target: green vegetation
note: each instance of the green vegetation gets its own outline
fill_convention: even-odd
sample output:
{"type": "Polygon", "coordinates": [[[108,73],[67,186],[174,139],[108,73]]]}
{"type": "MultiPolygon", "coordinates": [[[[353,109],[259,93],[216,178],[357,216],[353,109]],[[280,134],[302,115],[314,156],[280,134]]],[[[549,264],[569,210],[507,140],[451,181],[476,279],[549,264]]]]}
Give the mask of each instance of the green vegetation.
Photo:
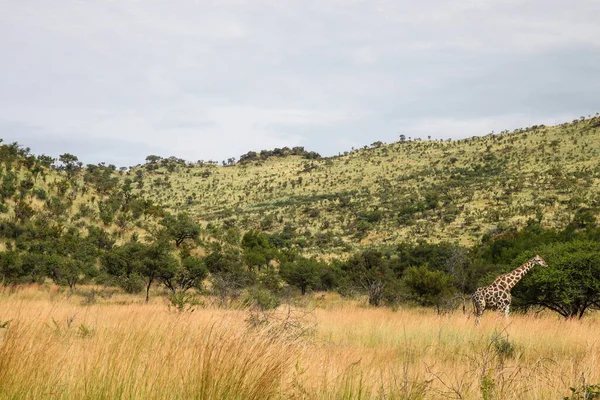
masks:
{"type": "Polygon", "coordinates": [[[334,290],[346,296],[365,296],[371,306],[414,304],[437,307],[438,312],[457,305],[452,301],[522,263],[537,252],[545,257],[551,268],[532,271],[514,291],[515,306],[522,308],[545,307],[567,318],[584,316],[587,311],[600,308],[600,229],[597,222],[600,205],[600,117],[596,116],[553,127],[538,126],[484,137],[448,142],[407,140],[387,145],[380,143],[336,157],[324,158],[300,148],[286,148],[243,155],[238,163],[232,158],[219,167],[213,162],[190,163],[175,157],[148,156],[144,165],[128,169],[103,164],[83,166],[76,156],[66,153],[55,160],[47,156],[35,156],[18,144],[0,145],[0,276],[4,285],[51,280],[74,291],[79,284],[90,283],[119,286],[131,293],[145,291],[148,302],[152,286],[163,287],[177,310],[195,302],[196,293],[213,295],[225,305],[244,295],[245,304],[267,309],[279,306],[279,299],[296,290],[302,295],[315,290],[334,290]]]}
{"type": "Polygon", "coordinates": [[[333,157],[307,160],[301,156],[240,157],[242,161],[222,168],[210,163],[184,163],[165,160],[136,167],[127,175],[140,177],[141,185],[133,185],[133,192],[174,212],[185,211],[199,219],[204,226],[211,224],[217,237],[224,238],[227,230],[234,229],[240,234],[255,229],[269,234],[285,236],[285,240],[306,255],[345,257],[364,247],[414,242],[421,239],[434,243],[450,241],[469,246],[476,244],[485,236],[516,227],[523,228],[531,218],[546,228],[562,229],[572,221],[579,209],[588,209],[596,218],[600,204],[600,117],[593,117],[553,127],[537,126],[488,136],[449,142],[413,140],[364,148],[333,157]]]}

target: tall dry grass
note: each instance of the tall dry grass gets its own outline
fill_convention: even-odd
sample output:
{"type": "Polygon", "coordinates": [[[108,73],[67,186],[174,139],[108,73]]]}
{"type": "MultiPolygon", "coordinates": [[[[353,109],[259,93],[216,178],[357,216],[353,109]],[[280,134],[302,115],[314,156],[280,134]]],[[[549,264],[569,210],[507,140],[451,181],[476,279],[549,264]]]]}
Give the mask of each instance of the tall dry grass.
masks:
{"type": "Polygon", "coordinates": [[[475,328],[472,319],[460,313],[441,317],[428,310],[414,309],[396,311],[367,308],[329,296],[313,311],[290,324],[288,309],[266,317],[258,328],[249,328],[247,310],[196,309],[193,313],[171,312],[160,297],[147,306],[141,298],[118,295],[91,305],[82,305],[82,296],[70,296],[52,287],[30,287],[13,291],[6,289],[0,292],[0,324],[10,321],[6,328],[0,328],[0,398],[46,398],[253,399],[435,399],[439,398],[488,399],[538,399],[561,398],[570,394],[569,387],[579,388],[600,382],[600,321],[595,315],[581,321],[566,321],[550,316],[513,316],[508,323],[492,314],[485,317],[480,328],[475,328]],[[288,335],[285,329],[301,329],[302,335],[288,335]]]}

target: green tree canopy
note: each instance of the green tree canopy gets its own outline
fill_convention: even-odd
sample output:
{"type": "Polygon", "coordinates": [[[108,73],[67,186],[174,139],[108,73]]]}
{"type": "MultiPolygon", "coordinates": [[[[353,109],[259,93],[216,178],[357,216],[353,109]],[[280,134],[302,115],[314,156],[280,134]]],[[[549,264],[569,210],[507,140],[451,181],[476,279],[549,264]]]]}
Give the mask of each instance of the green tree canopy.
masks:
{"type": "Polygon", "coordinates": [[[144,256],[144,262],[142,262],[138,270],[139,275],[145,278],[146,284],[146,302],[149,302],[149,292],[152,284],[162,276],[169,276],[177,274],[178,264],[174,256],[170,253],[167,245],[161,242],[157,242],[147,247],[144,256]]]}
{"type": "Polygon", "coordinates": [[[322,266],[317,260],[303,258],[299,258],[294,261],[283,262],[280,266],[280,274],[282,279],[289,284],[298,287],[304,296],[309,288],[317,288],[320,284],[320,278],[322,266]]]}
{"type": "Polygon", "coordinates": [[[441,271],[433,271],[424,266],[420,267],[410,267],[405,271],[404,282],[408,290],[409,296],[419,304],[425,306],[435,306],[439,313],[444,300],[448,299],[454,291],[453,281],[453,277],[441,271]]]}
{"type": "Polygon", "coordinates": [[[148,155],[145,160],[149,163],[151,163],[153,164],[161,160],[162,158],[162,157],[155,155],[148,155]]]}
{"type": "Polygon", "coordinates": [[[58,169],[65,171],[70,179],[72,177],[82,168],[82,163],[78,159],[78,157],[69,153],[65,153],[59,156],[59,160],[62,164],[58,169]]]}
{"type": "Polygon", "coordinates": [[[238,293],[244,287],[255,281],[256,275],[244,267],[239,253],[231,250],[224,250],[220,246],[205,257],[204,261],[211,274],[211,279],[213,292],[220,297],[222,301],[228,297],[238,293]]]}
{"type": "Polygon", "coordinates": [[[143,277],[146,291],[146,302],[149,302],[149,293],[151,286],[155,281],[169,277],[174,277],[177,273],[179,264],[170,252],[169,246],[165,243],[159,241],[150,245],[148,245],[138,242],[131,242],[127,243],[122,246],[115,247],[102,256],[102,269],[113,277],[128,278],[135,276],[143,277]]]}
{"type": "Polygon", "coordinates": [[[393,272],[390,268],[389,260],[384,259],[382,252],[372,249],[368,249],[351,257],[341,268],[345,275],[346,283],[359,291],[368,295],[369,303],[374,306],[379,306],[384,298],[385,292],[387,286],[394,286],[395,281],[397,280],[393,272]]]}
{"type": "Polygon", "coordinates": [[[174,240],[177,247],[178,247],[187,239],[195,240],[199,237],[201,230],[200,225],[193,220],[187,213],[180,213],[175,216],[171,215],[166,215],[160,223],[164,226],[168,235],[174,240]]]}
{"type": "Polygon", "coordinates": [[[118,277],[123,276],[128,277],[135,273],[141,269],[141,265],[144,261],[144,255],[148,245],[138,242],[130,242],[120,246],[118,246],[113,248],[102,256],[101,261],[101,265],[104,271],[108,273],[109,275],[118,277]]]}
{"type": "Polygon", "coordinates": [[[185,292],[192,288],[200,289],[202,282],[208,275],[208,270],[203,259],[196,257],[184,254],[177,268],[173,269],[166,269],[162,271],[159,279],[164,283],[166,287],[174,293],[178,291],[185,292]]]}
{"type": "Polygon", "coordinates": [[[267,238],[266,236],[259,232],[254,230],[250,230],[244,234],[241,244],[244,252],[244,260],[250,268],[255,267],[260,268],[261,265],[268,266],[271,260],[276,259],[276,250],[272,244],[267,238]]]}
{"type": "MultiPolygon", "coordinates": [[[[600,242],[589,240],[578,240],[574,242],[550,244],[537,249],[538,254],[542,254],[548,264],[547,268],[534,268],[513,290],[513,294],[515,306],[522,307],[540,306],[556,312],[566,318],[581,318],[588,309],[600,309],[600,242]]],[[[523,263],[531,253],[526,253],[516,260],[523,263]]]]}

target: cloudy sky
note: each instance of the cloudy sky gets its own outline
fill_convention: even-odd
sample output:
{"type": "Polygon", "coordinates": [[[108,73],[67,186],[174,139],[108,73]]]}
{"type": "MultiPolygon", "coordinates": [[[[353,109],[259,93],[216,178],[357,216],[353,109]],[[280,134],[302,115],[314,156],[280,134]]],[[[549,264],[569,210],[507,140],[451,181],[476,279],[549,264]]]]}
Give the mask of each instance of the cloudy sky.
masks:
{"type": "Polygon", "coordinates": [[[191,161],[237,157],[247,151],[299,145],[329,156],[376,141],[393,142],[402,133],[408,137],[459,138],[542,123],[555,124],[600,111],[600,2],[596,0],[436,0],[432,1],[378,0],[79,0],[0,0],[0,137],[7,142],[17,141],[38,154],[74,153],[85,163],[109,162],[123,167],[143,162],[147,155],[177,156],[191,161]]]}

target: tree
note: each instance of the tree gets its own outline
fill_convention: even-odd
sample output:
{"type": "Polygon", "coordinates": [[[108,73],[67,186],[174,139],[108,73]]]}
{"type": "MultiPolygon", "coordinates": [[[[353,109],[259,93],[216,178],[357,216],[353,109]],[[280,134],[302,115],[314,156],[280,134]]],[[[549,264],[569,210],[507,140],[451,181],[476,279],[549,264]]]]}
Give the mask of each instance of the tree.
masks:
{"type": "Polygon", "coordinates": [[[395,281],[395,277],[392,272],[387,261],[383,259],[383,254],[376,250],[369,249],[353,256],[342,266],[342,270],[346,273],[346,278],[351,286],[368,295],[369,304],[375,306],[379,306],[384,298],[386,287],[395,281]]]}
{"type": "Polygon", "coordinates": [[[162,158],[162,157],[155,155],[148,155],[145,160],[149,163],[154,164],[161,160],[162,158]]]}
{"type": "Polygon", "coordinates": [[[451,296],[454,291],[452,276],[447,274],[442,271],[433,271],[425,266],[419,267],[410,267],[405,272],[404,282],[409,292],[410,297],[421,305],[426,306],[435,306],[439,315],[444,300],[451,296]]]}
{"type": "Polygon", "coordinates": [[[221,301],[225,301],[227,297],[234,296],[238,294],[240,290],[255,281],[255,274],[245,268],[238,253],[231,251],[224,251],[219,247],[206,256],[204,261],[211,274],[212,289],[214,294],[220,297],[221,301]]]}
{"type": "Polygon", "coordinates": [[[176,275],[177,269],[177,261],[169,252],[168,246],[164,243],[158,242],[147,247],[144,256],[144,262],[139,265],[138,273],[146,279],[146,304],[149,300],[149,292],[152,284],[162,276],[176,275]]]}
{"type": "Polygon", "coordinates": [[[16,193],[17,187],[16,183],[18,178],[16,174],[12,171],[8,171],[3,177],[2,175],[2,181],[0,185],[0,200],[7,199],[11,197],[16,193]]]}
{"type": "Polygon", "coordinates": [[[88,235],[85,240],[92,245],[97,249],[101,251],[107,251],[112,249],[115,243],[114,239],[110,237],[109,233],[103,229],[92,225],[87,227],[88,231],[88,235]]]}
{"type": "Polygon", "coordinates": [[[194,221],[192,219],[187,213],[180,213],[176,216],[168,215],[159,223],[166,228],[167,233],[175,242],[177,248],[187,239],[195,240],[199,237],[201,230],[200,225],[194,221]]]}
{"type": "Polygon", "coordinates": [[[59,161],[63,164],[60,169],[65,171],[70,179],[81,169],[82,164],[75,155],[69,153],[65,153],[59,156],[59,161]]]}
{"type": "Polygon", "coordinates": [[[111,276],[120,277],[129,277],[141,269],[141,265],[144,261],[144,254],[148,246],[139,242],[129,242],[123,245],[113,248],[102,256],[101,261],[102,269],[111,276]]]}
{"type": "Polygon", "coordinates": [[[244,260],[250,268],[256,266],[259,270],[261,265],[268,266],[270,262],[275,256],[275,249],[269,240],[261,233],[254,230],[250,230],[244,234],[241,245],[244,250],[244,260]]]}
{"type": "Polygon", "coordinates": [[[0,253],[0,274],[2,278],[2,282],[6,285],[16,283],[18,282],[20,278],[27,274],[25,272],[23,269],[23,264],[21,259],[16,251],[4,251],[0,253]]]}
{"type": "Polygon", "coordinates": [[[207,277],[208,273],[207,267],[202,259],[184,254],[182,257],[181,262],[175,270],[163,270],[160,279],[171,292],[174,293],[178,291],[185,292],[192,288],[200,288],[203,280],[207,277]]]}
{"type": "Polygon", "coordinates": [[[54,246],[47,253],[42,261],[45,266],[46,274],[58,285],[67,284],[72,292],[76,286],[84,277],[93,277],[98,274],[95,265],[97,258],[97,248],[93,245],[93,241],[83,237],[76,228],[71,228],[54,242],[54,246]]]}
{"type": "Polygon", "coordinates": [[[571,227],[578,229],[586,229],[584,228],[592,229],[596,228],[597,224],[595,215],[593,211],[588,209],[579,209],[575,214],[571,223],[571,227]]]}
{"type": "Polygon", "coordinates": [[[168,244],[160,240],[150,245],[148,245],[135,241],[130,242],[121,246],[115,247],[103,255],[101,262],[102,267],[105,272],[112,276],[120,278],[124,284],[129,284],[132,279],[143,279],[146,292],[146,302],[149,302],[149,292],[153,283],[158,280],[164,281],[169,279],[175,287],[174,279],[178,271],[179,264],[170,252],[168,244]]]}
{"type": "Polygon", "coordinates": [[[245,262],[249,268],[257,267],[260,271],[260,265],[268,265],[267,259],[263,253],[254,249],[245,249],[243,257],[245,262]]]}
{"type": "Polygon", "coordinates": [[[86,264],[80,260],[64,256],[54,255],[43,256],[41,260],[45,268],[47,275],[58,285],[68,285],[71,292],[75,289],[76,284],[80,282],[81,278],[85,275],[86,269],[86,264]]]}
{"type": "Polygon", "coordinates": [[[319,262],[313,259],[300,258],[292,262],[285,262],[280,265],[280,276],[288,284],[298,287],[301,291],[302,295],[306,294],[308,288],[314,288],[318,286],[320,282],[320,274],[321,266],[319,262]]]}
{"type": "MultiPolygon", "coordinates": [[[[571,242],[546,245],[538,250],[544,257],[548,264],[547,268],[534,268],[513,290],[514,303],[516,307],[527,308],[533,306],[540,306],[556,312],[566,318],[582,318],[588,309],[600,309],[600,242],[593,240],[579,240],[571,242]]],[[[528,255],[523,254],[516,262],[524,261],[528,255]]]]}
{"type": "Polygon", "coordinates": [[[35,213],[35,212],[31,206],[21,199],[15,206],[14,211],[15,215],[15,219],[16,221],[27,222],[35,213]]]}
{"type": "Polygon", "coordinates": [[[121,191],[123,195],[125,200],[125,204],[128,205],[132,197],[132,191],[133,187],[132,186],[133,180],[129,178],[126,178],[121,188],[121,191]]]}
{"type": "Polygon", "coordinates": [[[50,168],[53,163],[55,162],[55,158],[43,154],[38,156],[37,155],[37,160],[40,165],[45,168],[50,168]]]}

